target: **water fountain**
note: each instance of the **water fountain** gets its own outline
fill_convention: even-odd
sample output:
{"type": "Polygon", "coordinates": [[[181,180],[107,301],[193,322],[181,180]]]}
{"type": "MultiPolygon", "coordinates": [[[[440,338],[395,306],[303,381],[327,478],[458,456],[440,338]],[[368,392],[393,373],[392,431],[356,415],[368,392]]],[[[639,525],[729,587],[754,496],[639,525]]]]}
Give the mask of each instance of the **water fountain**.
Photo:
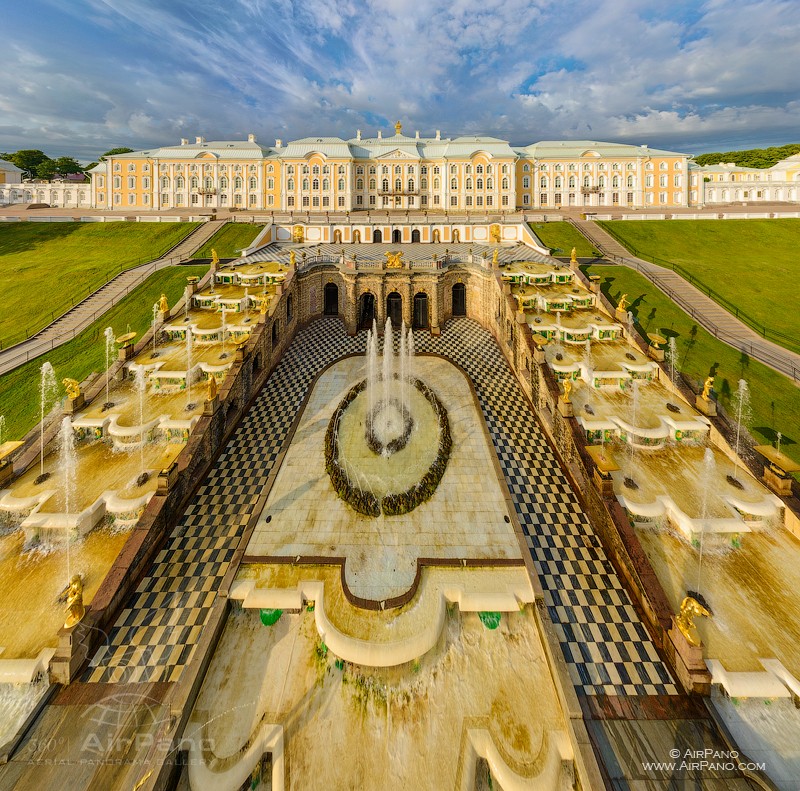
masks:
{"type": "Polygon", "coordinates": [[[742,425],[750,419],[750,398],[749,389],[746,381],[742,377],[739,381],[736,393],[733,395],[732,404],[736,417],[736,432],[734,466],[732,475],[727,476],[728,483],[740,489],[741,485],[737,478],[739,463],[740,444],[742,425]]]}
{"type": "Polygon", "coordinates": [[[244,299],[244,309],[246,318],[245,321],[249,321],[250,309],[249,288],[245,286],[244,299]]]}
{"type": "Polygon", "coordinates": [[[191,398],[192,374],[192,333],[191,329],[187,327],[186,334],[186,374],[185,385],[187,397],[186,408],[189,411],[193,406],[191,398]]]}
{"type": "Polygon", "coordinates": [[[227,356],[226,347],[227,321],[226,319],[227,315],[226,307],[223,305],[221,308],[221,337],[222,351],[220,357],[221,359],[225,359],[227,356]]]}
{"type": "Polygon", "coordinates": [[[670,381],[677,387],[676,372],[677,349],[675,336],[670,336],[668,342],[668,348],[666,354],[669,367],[669,371],[670,381]]]}
{"type": "Polygon", "coordinates": [[[591,339],[587,338],[584,345],[583,361],[585,380],[587,383],[591,383],[594,368],[591,344],[591,339]]]}
{"type": "MultiPolygon", "coordinates": [[[[105,346],[106,373],[105,382],[105,400],[101,411],[105,411],[114,405],[110,400],[110,375],[111,359],[113,355],[115,340],[114,332],[112,327],[107,327],[104,332],[105,346]]],[[[155,306],[157,308],[157,302],[155,306]]]]}
{"type": "Polygon", "coordinates": [[[157,347],[157,321],[159,310],[159,303],[154,303],[152,313],[152,320],[151,324],[153,345],[152,358],[156,358],[158,356],[157,347]]]}
{"type": "Polygon", "coordinates": [[[6,424],[5,417],[2,415],[0,415],[0,446],[2,446],[4,437],[6,424]]]}
{"type": "Polygon", "coordinates": [[[189,311],[191,304],[193,291],[191,285],[186,285],[184,292],[184,322],[189,322],[189,311]]]}
{"type": "Polygon", "coordinates": [[[51,407],[55,399],[57,392],[57,382],[54,370],[52,366],[49,362],[45,362],[41,367],[40,390],[40,473],[36,480],[37,484],[45,481],[49,477],[50,473],[45,474],[44,467],[45,446],[44,437],[45,426],[44,421],[45,416],[51,407]]]}
{"type": "Polygon", "coordinates": [[[630,408],[631,416],[631,425],[628,434],[628,472],[624,480],[624,485],[630,489],[636,490],[639,487],[633,477],[633,472],[635,464],[635,433],[639,403],[639,380],[634,379],[630,381],[631,387],[631,404],[630,408]]]}
{"type": "Polygon", "coordinates": [[[136,369],[135,378],[135,386],[138,393],[139,407],[139,423],[142,432],[139,445],[140,463],[140,473],[136,484],[140,486],[147,482],[149,476],[145,470],[144,455],[144,448],[146,439],[144,426],[145,396],[147,381],[145,367],[141,365],[136,369]]]}
{"type": "Polygon", "coordinates": [[[688,595],[705,604],[705,600],[700,593],[701,585],[704,539],[709,511],[709,497],[715,472],[714,454],[710,447],[705,449],[699,482],[701,489],[701,527],[699,544],[697,582],[695,591],[689,591],[688,595]]]}
{"type": "MultiPolygon", "coordinates": [[[[71,416],[65,416],[61,422],[60,437],[59,464],[62,475],[62,484],[63,506],[67,524],[69,526],[69,518],[76,506],[76,474],[78,462],[71,416]]],[[[66,557],[67,565],[67,582],[71,579],[69,544],[68,540],[66,557]]]]}

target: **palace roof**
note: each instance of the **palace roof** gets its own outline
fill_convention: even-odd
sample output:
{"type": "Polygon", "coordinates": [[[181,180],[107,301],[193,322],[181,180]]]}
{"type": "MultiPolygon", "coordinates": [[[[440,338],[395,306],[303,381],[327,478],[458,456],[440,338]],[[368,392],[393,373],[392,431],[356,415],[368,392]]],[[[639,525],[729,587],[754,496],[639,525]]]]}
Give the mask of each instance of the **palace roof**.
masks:
{"type": "Polygon", "coordinates": [[[686,155],[679,152],[651,148],[646,145],[638,146],[634,145],[584,140],[572,141],[540,141],[531,145],[517,150],[525,156],[539,159],[556,158],[579,158],[583,156],[616,157],[625,158],[659,156],[668,156],[681,157],[686,155]]]}

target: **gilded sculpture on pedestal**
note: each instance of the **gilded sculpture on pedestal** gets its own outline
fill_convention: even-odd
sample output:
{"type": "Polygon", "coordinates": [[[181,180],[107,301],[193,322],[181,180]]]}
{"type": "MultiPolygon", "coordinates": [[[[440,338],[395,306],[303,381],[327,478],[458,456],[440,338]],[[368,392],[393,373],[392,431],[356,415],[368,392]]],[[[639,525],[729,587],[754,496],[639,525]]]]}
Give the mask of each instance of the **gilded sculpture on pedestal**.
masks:
{"type": "Polygon", "coordinates": [[[616,308],[617,311],[625,311],[628,305],[627,298],[627,293],[624,293],[621,297],[616,308]]]}
{"type": "Polygon", "coordinates": [[[290,267],[294,268],[296,264],[296,253],[293,249],[290,252],[290,267]]]}
{"type": "Polygon", "coordinates": [[[85,613],[85,609],[83,601],[83,584],[81,575],[77,574],[72,577],[66,595],[67,613],[67,617],[64,624],[64,628],[70,628],[78,623],[83,617],[85,613]]]}
{"type": "Polygon", "coordinates": [[[563,399],[564,403],[570,403],[570,395],[572,388],[572,382],[569,378],[563,381],[564,388],[563,399]]]}
{"type": "Polygon", "coordinates": [[[701,396],[706,401],[710,400],[710,392],[713,386],[715,378],[714,376],[710,376],[705,380],[701,396]]]}
{"type": "Polygon", "coordinates": [[[498,249],[495,249],[493,253],[492,260],[492,266],[495,268],[499,267],[498,266],[498,253],[499,253],[498,249]]]}
{"type": "Polygon", "coordinates": [[[69,378],[64,378],[62,383],[66,390],[68,398],[72,400],[77,399],[80,395],[80,386],[77,380],[69,378]]]}
{"type": "Polygon", "coordinates": [[[501,230],[499,224],[494,224],[490,226],[490,238],[492,242],[496,243],[500,243],[501,239],[501,230]]]}
{"type": "Polygon", "coordinates": [[[168,302],[166,295],[162,292],[159,302],[159,308],[158,308],[160,312],[165,313],[169,311],[169,307],[168,302]]]}
{"type": "Polygon", "coordinates": [[[681,603],[679,614],[675,617],[675,621],[678,628],[692,646],[699,646],[701,642],[694,623],[694,618],[702,616],[707,617],[711,617],[711,613],[699,602],[694,598],[690,596],[686,596],[681,603]]]}
{"type": "Polygon", "coordinates": [[[216,378],[213,374],[209,376],[207,386],[207,390],[206,401],[212,402],[216,398],[217,394],[217,383],[216,378]]]}
{"type": "Polygon", "coordinates": [[[385,254],[386,260],[387,258],[386,268],[402,268],[403,265],[402,260],[403,252],[386,252],[385,254]]]}
{"type": "Polygon", "coordinates": [[[575,247],[573,247],[571,251],[570,264],[574,264],[578,263],[577,258],[577,252],[575,247]]]}

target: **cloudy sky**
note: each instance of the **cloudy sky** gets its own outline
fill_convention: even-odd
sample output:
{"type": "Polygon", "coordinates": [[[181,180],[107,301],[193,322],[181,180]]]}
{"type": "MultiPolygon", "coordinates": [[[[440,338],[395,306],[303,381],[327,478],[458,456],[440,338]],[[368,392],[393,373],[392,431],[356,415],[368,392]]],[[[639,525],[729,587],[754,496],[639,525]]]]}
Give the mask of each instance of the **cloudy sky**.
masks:
{"type": "Polygon", "coordinates": [[[236,139],[254,131],[262,143],[314,134],[353,136],[357,127],[372,135],[400,118],[406,132],[497,135],[520,145],[545,139],[590,138],[657,145],[696,152],[800,141],[800,17],[796,0],[445,0],[27,0],[0,0],[3,35],[4,80],[0,81],[0,151],[39,147],[52,156],[71,154],[87,162],[112,146],[143,148],[201,134],[208,139],[236,139]]]}

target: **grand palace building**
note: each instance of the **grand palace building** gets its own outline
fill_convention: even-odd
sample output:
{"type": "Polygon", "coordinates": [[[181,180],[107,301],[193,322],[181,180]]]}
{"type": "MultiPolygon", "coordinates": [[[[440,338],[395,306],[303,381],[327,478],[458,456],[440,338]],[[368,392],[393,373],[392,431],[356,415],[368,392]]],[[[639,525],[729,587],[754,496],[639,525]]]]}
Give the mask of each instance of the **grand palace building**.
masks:
{"type": "Polygon", "coordinates": [[[246,141],[181,140],[180,144],[108,157],[90,171],[90,188],[66,184],[0,183],[0,204],[35,202],[55,206],[130,211],[157,211],[173,209],[210,209],[319,212],[356,212],[362,210],[448,211],[489,213],[583,207],[594,211],[597,207],[657,210],[742,202],[797,202],[800,198],[800,156],[791,157],[766,170],[746,168],[728,164],[699,167],[687,154],[641,146],[591,141],[544,141],[520,148],[495,137],[467,136],[451,138],[404,135],[398,121],[394,135],[364,138],[359,130],[354,138],[309,137],[265,147],[251,134],[246,141]]]}

